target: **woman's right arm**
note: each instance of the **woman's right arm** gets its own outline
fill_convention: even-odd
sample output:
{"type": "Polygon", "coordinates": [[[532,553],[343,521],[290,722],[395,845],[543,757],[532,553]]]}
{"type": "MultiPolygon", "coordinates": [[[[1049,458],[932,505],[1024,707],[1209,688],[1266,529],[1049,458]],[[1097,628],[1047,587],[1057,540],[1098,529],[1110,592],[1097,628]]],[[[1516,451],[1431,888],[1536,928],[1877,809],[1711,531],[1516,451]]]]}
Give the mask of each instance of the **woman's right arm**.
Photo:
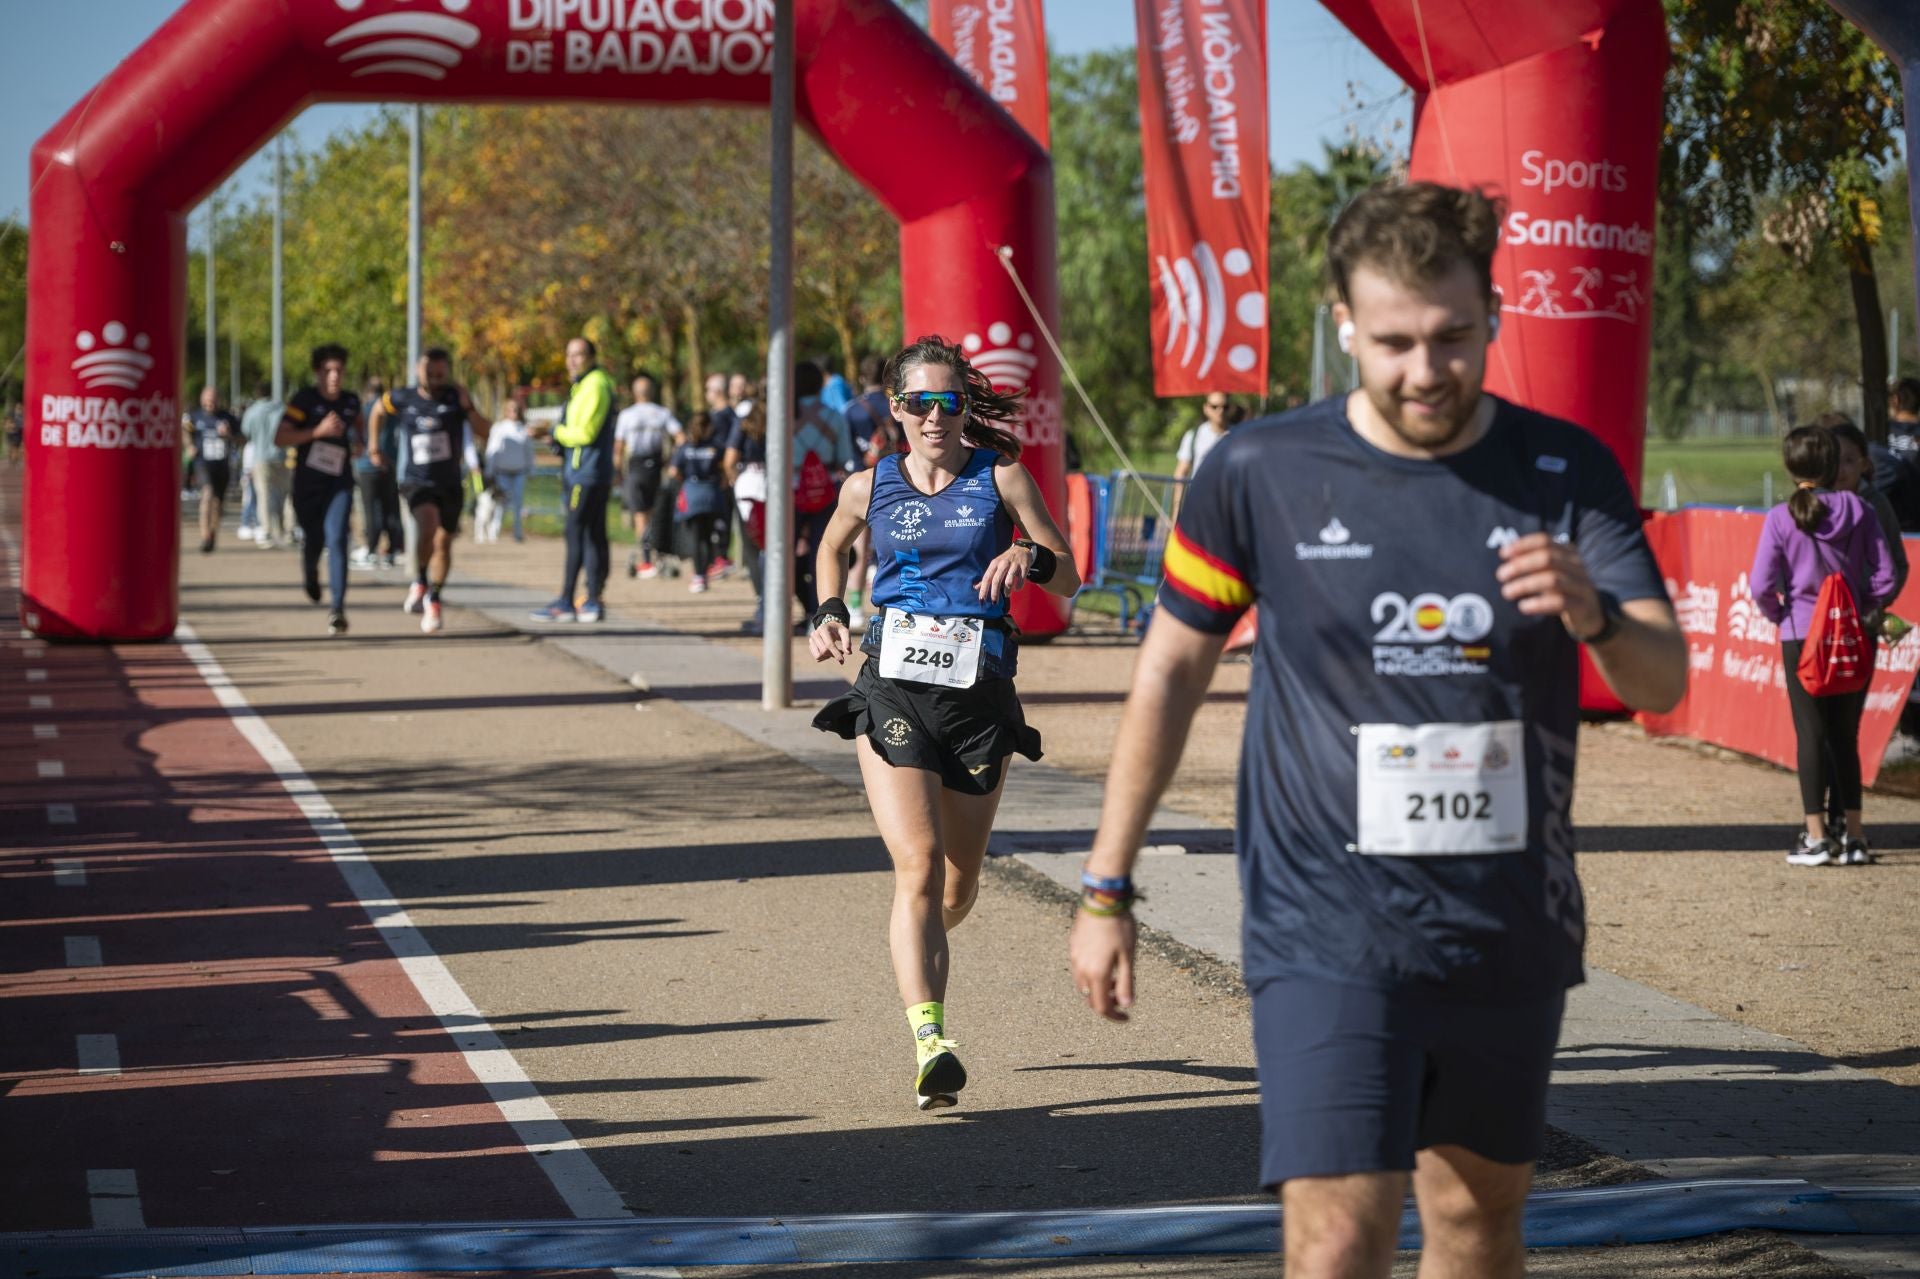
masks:
{"type": "MultiPolygon", "coordinates": [[[[815,566],[817,594],[822,601],[839,600],[844,594],[848,571],[847,556],[865,525],[872,485],[872,471],[860,471],[850,477],[840,490],[834,511],[820,539],[815,566]]],[[[810,632],[810,649],[817,662],[834,658],[843,663],[856,649],[849,627],[838,620],[828,620],[810,632]]]]}

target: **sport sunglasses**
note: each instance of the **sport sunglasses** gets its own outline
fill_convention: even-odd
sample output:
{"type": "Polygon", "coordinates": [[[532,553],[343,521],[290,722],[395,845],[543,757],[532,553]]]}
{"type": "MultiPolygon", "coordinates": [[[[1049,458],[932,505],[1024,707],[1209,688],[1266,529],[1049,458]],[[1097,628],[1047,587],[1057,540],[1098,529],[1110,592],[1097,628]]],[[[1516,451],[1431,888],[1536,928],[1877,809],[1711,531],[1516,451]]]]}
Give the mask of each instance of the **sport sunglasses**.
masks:
{"type": "Polygon", "coordinates": [[[914,416],[923,418],[930,415],[936,406],[948,417],[956,416],[963,410],[965,403],[962,393],[955,391],[926,391],[922,390],[891,396],[892,402],[914,416]]]}

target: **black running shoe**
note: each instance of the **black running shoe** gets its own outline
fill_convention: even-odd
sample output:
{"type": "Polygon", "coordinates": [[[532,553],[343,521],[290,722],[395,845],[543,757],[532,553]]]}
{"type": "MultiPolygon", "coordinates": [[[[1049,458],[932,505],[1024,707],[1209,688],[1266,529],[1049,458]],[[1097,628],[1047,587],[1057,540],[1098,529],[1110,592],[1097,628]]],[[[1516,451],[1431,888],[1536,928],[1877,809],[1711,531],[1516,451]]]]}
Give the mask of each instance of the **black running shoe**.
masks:
{"type": "Polygon", "coordinates": [[[304,591],[311,602],[319,603],[322,596],[322,591],[317,564],[310,564],[304,567],[304,591]]]}
{"type": "Polygon", "coordinates": [[[329,614],[327,625],[328,634],[332,636],[345,635],[348,631],[348,624],[346,616],[343,611],[335,610],[329,614]]]}

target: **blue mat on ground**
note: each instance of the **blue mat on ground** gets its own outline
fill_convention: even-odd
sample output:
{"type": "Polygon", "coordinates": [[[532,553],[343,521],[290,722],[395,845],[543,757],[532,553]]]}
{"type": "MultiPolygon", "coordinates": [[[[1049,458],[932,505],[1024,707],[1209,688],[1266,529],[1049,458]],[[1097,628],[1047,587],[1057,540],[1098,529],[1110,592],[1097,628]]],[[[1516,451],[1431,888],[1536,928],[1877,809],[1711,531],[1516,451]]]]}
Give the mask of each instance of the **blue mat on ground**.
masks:
{"type": "MultiPolygon", "coordinates": [[[[844,1215],[767,1219],[633,1219],[586,1221],[0,1233],[0,1279],[68,1279],[405,1272],[489,1272],[548,1269],[1022,1259],[1133,1255],[1272,1253],[1279,1245],[1279,1213],[1268,1203],[1063,1211],[844,1215]]],[[[1825,1234],[1920,1234],[1920,1187],[1825,1188],[1800,1180],[1649,1181],[1613,1187],[1537,1193],[1529,1198],[1525,1237],[1532,1247],[1596,1246],[1659,1242],[1751,1228],[1825,1234]]],[[[1409,1208],[1402,1225],[1401,1247],[1419,1246],[1418,1220],[1409,1208]]]]}

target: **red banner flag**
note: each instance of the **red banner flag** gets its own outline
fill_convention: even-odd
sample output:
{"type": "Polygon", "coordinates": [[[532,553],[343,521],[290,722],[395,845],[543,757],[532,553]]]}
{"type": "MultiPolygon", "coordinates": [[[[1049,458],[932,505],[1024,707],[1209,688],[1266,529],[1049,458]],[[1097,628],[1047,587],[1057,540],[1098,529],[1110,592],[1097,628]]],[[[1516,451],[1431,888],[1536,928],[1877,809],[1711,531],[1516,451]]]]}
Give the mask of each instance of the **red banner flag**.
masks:
{"type": "Polygon", "coordinates": [[[1151,325],[1156,394],[1168,397],[1220,392],[1265,393],[1268,367],[1268,220],[1270,199],[1265,0],[1136,0],[1141,132],[1149,256],[1154,285],[1151,325]]]}
{"type": "Polygon", "coordinates": [[[1042,0],[930,0],[929,29],[937,43],[1044,148],[1049,147],[1047,55],[1042,0]]]}

